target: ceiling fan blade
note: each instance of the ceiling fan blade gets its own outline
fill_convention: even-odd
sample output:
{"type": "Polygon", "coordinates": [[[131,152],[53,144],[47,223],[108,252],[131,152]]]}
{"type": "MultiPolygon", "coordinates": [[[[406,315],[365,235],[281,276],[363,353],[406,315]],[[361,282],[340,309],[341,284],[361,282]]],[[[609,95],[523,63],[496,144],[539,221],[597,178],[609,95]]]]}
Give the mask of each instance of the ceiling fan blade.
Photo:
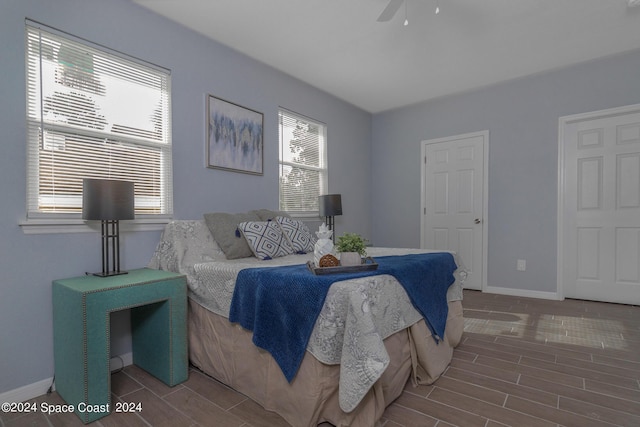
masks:
{"type": "Polygon", "coordinates": [[[394,16],[405,0],[391,0],[388,4],[377,19],[378,22],[385,22],[391,20],[394,16]]]}

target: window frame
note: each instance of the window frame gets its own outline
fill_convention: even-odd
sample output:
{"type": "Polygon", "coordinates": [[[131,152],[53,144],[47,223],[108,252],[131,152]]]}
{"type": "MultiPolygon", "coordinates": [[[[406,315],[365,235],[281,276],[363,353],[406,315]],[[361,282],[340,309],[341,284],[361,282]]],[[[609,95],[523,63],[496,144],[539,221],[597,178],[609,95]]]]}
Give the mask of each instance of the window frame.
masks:
{"type": "Polygon", "coordinates": [[[327,126],[325,123],[285,108],[279,106],[278,111],[278,140],[279,148],[278,171],[278,180],[279,198],[278,203],[279,209],[284,211],[293,216],[303,218],[319,217],[319,212],[317,204],[317,196],[328,193],[328,149],[327,126]],[[289,148],[284,146],[283,129],[283,115],[288,118],[310,123],[321,128],[323,132],[317,137],[320,139],[318,147],[318,165],[316,166],[288,161],[283,159],[283,150],[289,148]],[[283,196],[282,192],[283,166],[296,167],[310,171],[319,172],[318,193],[314,195],[315,199],[315,209],[305,210],[291,210],[283,209],[283,196]]]}
{"type": "MultiPolygon", "coordinates": [[[[42,84],[34,86],[32,82],[34,71],[30,68],[33,61],[43,64],[44,51],[39,44],[37,52],[30,51],[30,40],[39,33],[54,40],[58,39],[80,46],[88,51],[94,51],[104,57],[130,68],[135,72],[141,70],[160,76],[162,84],[161,88],[162,106],[159,114],[162,133],[157,143],[150,142],[136,136],[116,135],[114,141],[121,141],[129,147],[126,151],[147,145],[159,154],[158,163],[150,170],[159,176],[159,187],[155,186],[158,195],[159,213],[136,213],[136,219],[122,222],[121,229],[138,231],[153,230],[161,230],[173,217],[172,141],[171,128],[171,71],[165,68],[97,44],[29,19],[25,19],[25,45],[26,144],[27,155],[25,217],[18,222],[25,234],[60,233],[96,231],[99,227],[82,219],[82,212],[47,212],[42,210],[38,201],[44,197],[40,186],[42,182],[40,178],[41,169],[40,162],[42,151],[40,145],[44,143],[41,136],[42,132],[62,131],[67,135],[76,135],[89,138],[103,138],[107,133],[70,125],[59,125],[46,120],[43,114],[44,94],[42,84]]],[[[83,158],[77,165],[89,165],[83,158]]],[[[81,174],[83,169],[72,166],[71,171],[78,170],[81,174]]],[[[136,199],[141,200],[145,196],[138,194],[136,199]]],[[[77,195],[68,197],[76,202],[77,195]]],[[[44,65],[37,65],[37,70],[41,70],[44,65]]],[[[36,76],[36,82],[40,81],[41,71],[40,76],[36,76]]],[[[122,179],[112,175],[112,179],[122,179]]],[[[57,71],[56,79],[60,78],[57,71]]]]}

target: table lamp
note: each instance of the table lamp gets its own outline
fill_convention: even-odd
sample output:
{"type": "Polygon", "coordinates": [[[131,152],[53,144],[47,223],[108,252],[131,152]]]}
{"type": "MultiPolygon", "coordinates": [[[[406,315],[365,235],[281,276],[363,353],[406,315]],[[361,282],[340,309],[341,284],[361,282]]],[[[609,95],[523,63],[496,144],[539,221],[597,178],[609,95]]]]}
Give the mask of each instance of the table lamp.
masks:
{"type": "MultiPolygon", "coordinates": [[[[334,230],[334,216],[342,215],[341,194],[331,194],[329,195],[319,195],[319,215],[325,217],[325,222],[330,230],[334,230]]],[[[333,238],[335,238],[335,231],[333,234],[333,238]]]]}
{"type": "Polygon", "coordinates": [[[88,220],[101,220],[102,246],[102,271],[93,275],[105,277],[128,273],[120,270],[119,227],[119,221],[134,219],[134,182],[100,179],[83,179],[83,199],[82,218],[88,220]]]}

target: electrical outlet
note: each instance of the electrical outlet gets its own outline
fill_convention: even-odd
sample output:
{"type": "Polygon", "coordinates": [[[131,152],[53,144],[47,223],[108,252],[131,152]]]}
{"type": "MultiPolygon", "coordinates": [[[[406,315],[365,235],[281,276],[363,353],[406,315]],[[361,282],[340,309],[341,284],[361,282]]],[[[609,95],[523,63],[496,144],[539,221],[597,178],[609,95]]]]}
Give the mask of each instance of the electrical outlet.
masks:
{"type": "Polygon", "coordinates": [[[517,271],[525,271],[526,269],[526,260],[520,259],[518,259],[517,262],[517,271]]]}

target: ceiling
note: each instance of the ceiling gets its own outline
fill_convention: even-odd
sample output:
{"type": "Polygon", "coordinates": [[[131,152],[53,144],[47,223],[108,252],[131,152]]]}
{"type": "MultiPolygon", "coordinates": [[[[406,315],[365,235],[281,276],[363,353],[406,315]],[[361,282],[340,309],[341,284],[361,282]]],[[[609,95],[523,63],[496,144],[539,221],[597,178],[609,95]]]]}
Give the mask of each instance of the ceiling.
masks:
{"type": "Polygon", "coordinates": [[[581,62],[640,48],[640,7],[631,7],[628,0],[407,0],[390,21],[382,23],[376,20],[390,0],[131,0],[247,55],[336,96],[369,112],[375,113],[562,67],[581,62]],[[405,13],[410,25],[404,27],[405,13]],[[437,3],[441,13],[434,14],[437,3]]]}

